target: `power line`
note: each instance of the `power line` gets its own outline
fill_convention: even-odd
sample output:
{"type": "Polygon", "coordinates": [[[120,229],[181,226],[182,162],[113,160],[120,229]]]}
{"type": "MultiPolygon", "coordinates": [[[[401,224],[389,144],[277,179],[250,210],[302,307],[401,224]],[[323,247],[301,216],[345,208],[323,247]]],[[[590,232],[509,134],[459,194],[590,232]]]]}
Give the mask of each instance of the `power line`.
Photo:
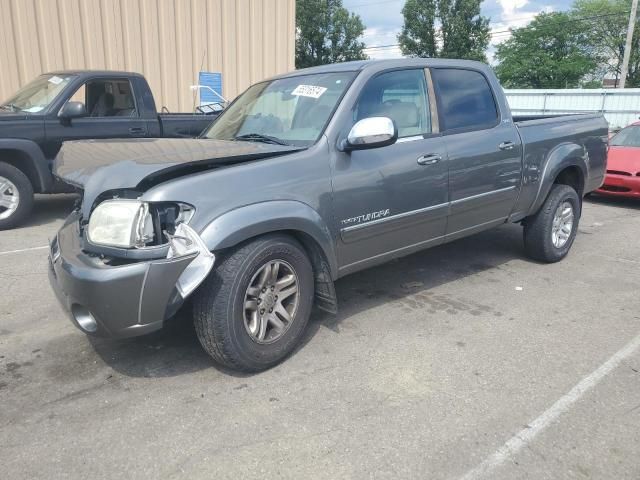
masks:
{"type": "Polygon", "coordinates": [[[383,0],[381,1],[373,2],[347,6],[345,8],[351,9],[356,8],[373,5],[383,4],[390,3],[395,3],[399,0],[383,0]]]}
{"type": "MultiPolygon", "coordinates": [[[[595,20],[603,18],[619,16],[625,16],[631,12],[629,11],[615,13],[594,15],[593,16],[583,17],[557,22],[553,27],[560,25],[585,21],[595,20]]],[[[495,37],[504,36],[510,35],[513,31],[523,27],[519,27],[517,28],[511,28],[504,30],[495,31],[490,33],[491,38],[495,37]]],[[[366,50],[373,50],[391,48],[398,47],[401,45],[398,43],[394,44],[382,45],[369,46],[364,49],[366,50]]]]}
{"type": "MultiPolygon", "coordinates": [[[[553,26],[584,21],[609,17],[618,16],[625,16],[629,14],[629,10],[624,12],[620,12],[608,14],[603,14],[577,18],[558,22],[553,26]]],[[[519,27],[515,28],[511,28],[499,31],[491,32],[491,35],[504,34],[510,33],[514,30],[516,30],[519,28],[525,28],[523,27],[519,27]]]]}

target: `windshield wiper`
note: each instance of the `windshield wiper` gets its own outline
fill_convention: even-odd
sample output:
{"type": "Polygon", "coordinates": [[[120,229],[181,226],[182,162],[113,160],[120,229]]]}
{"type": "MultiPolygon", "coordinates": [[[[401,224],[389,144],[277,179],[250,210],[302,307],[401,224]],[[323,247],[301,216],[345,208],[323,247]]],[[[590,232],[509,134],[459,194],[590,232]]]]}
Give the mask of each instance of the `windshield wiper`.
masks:
{"type": "Polygon", "coordinates": [[[15,104],[9,103],[10,104],[1,105],[0,108],[3,109],[8,109],[13,112],[15,112],[19,110],[16,106],[15,104]]]}
{"type": "Polygon", "coordinates": [[[234,140],[239,140],[254,141],[272,144],[282,145],[287,146],[291,146],[287,143],[278,138],[273,136],[256,133],[250,133],[248,134],[239,135],[234,137],[234,140]]]}

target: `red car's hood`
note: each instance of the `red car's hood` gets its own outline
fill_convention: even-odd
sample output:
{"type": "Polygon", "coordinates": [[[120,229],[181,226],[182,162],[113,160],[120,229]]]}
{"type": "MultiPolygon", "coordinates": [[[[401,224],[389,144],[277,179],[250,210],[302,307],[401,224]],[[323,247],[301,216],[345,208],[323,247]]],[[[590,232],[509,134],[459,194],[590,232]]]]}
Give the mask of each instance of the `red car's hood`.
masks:
{"type": "Polygon", "coordinates": [[[608,153],[607,170],[623,171],[635,175],[640,172],[640,148],[632,147],[611,146],[608,153]]]}

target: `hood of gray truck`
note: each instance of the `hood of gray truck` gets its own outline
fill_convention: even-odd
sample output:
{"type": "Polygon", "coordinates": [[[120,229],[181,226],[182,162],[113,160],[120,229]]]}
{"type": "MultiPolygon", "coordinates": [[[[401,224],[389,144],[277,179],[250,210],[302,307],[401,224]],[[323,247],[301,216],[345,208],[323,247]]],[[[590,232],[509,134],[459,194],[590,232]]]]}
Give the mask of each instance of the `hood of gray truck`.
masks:
{"type": "Polygon", "coordinates": [[[300,147],[276,145],[256,142],[201,139],[140,139],[120,140],[94,140],[65,142],[54,162],[54,174],[66,182],[84,191],[84,203],[90,206],[97,197],[104,192],[121,189],[131,189],[143,191],[159,183],[190,174],[230,165],[269,158],[300,150],[300,147]]]}

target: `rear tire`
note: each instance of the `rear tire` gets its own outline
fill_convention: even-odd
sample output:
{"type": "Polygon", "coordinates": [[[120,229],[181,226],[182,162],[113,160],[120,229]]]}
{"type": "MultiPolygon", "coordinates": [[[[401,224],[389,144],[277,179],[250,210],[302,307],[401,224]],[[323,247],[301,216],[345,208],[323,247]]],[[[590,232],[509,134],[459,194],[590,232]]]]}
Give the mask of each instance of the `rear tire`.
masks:
{"type": "Polygon", "coordinates": [[[0,162],[0,230],[5,230],[13,228],[23,222],[33,209],[34,197],[33,188],[29,179],[23,172],[9,164],[0,162]]]}
{"type": "Polygon", "coordinates": [[[193,308],[195,328],[202,347],[219,363],[234,370],[257,372],[273,367],[289,355],[299,342],[307,325],[312,306],[314,293],[314,280],[312,266],[302,246],[292,238],[281,234],[272,234],[254,240],[219,258],[219,262],[207,279],[195,294],[193,308]]]}
{"type": "Polygon", "coordinates": [[[524,240],[525,250],[528,256],[538,261],[551,263],[560,261],[567,255],[574,241],[578,228],[581,211],[581,203],[578,195],[574,189],[567,185],[555,184],[552,188],[547,198],[538,212],[525,220],[524,231],[524,240]]]}

